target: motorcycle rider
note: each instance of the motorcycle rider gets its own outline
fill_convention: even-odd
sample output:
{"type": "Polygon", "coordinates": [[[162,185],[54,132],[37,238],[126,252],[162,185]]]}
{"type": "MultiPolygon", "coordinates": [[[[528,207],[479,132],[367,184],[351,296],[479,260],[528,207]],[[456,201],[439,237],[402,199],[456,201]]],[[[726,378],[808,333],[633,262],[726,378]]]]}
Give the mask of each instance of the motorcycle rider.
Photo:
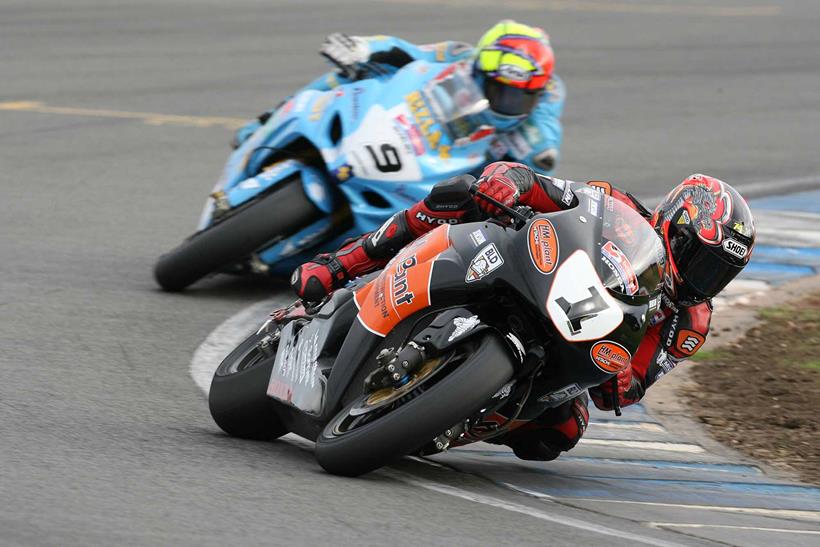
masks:
{"type": "MultiPolygon", "coordinates": [[[[490,152],[494,159],[510,159],[524,163],[540,172],[547,173],[553,170],[557,162],[562,136],[562,129],[559,119],[563,110],[565,91],[563,82],[553,71],[555,60],[548,36],[542,29],[507,20],[496,24],[482,36],[475,48],[463,43],[450,41],[424,45],[416,45],[396,37],[380,36],[363,37],[331,34],[319,52],[337,66],[339,70],[327,73],[304,88],[327,92],[341,84],[368,77],[373,68],[396,69],[417,60],[452,63],[472,61],[474,77],[486,96],[489,108],[482,115],[482,121],[496,129],[497,133],[490,152]]],[[[233,144],[236,148],[254,133],[276,110],[264,113],[237,131],[233,144]]]]}
{"type": "MultiPolygon", "coordinates": [[[[708,334],[712,310],[711,298],[718,294],[748,263],[755,239],[753,218],[746,202],[735,189],[714,177],[694,173],[673,189],[652,214],[632,196],[605,182],[590,182],[586,184],[638,211],[656,229],[666,248],[661,305],[650,319],[646,333],[629,366],[610,381],[588,390],[598,409],[612,410],[615,397],[621,407],[637,403],[652,384],[702,347],[708,334]]],[[[504,215],[500,209],[465,190],[463,175],[436,185],[427,197],[410,208],[395,214],[377,231],[349,241],[338,252],[319,255],[294,271],[291,282],[296,293],[305,301],[318,301],[353,278],[383,267],[402,247],[441,224],[455,224],[504,215]]],[[[538,212],[550,212],[572,208],[578,203],[575,190],[585,185],[540,175],[523,164],[511,162],[495,162],[486,167],[477,182],[478,190],[507,206],[526,205],[538,212]]],[[[574,447],[585,431],[588,421],[587,398],[584,394],[544,413],[535,420],[492,441],[508,445],[522,459],[549,460],[574,447]]]]}

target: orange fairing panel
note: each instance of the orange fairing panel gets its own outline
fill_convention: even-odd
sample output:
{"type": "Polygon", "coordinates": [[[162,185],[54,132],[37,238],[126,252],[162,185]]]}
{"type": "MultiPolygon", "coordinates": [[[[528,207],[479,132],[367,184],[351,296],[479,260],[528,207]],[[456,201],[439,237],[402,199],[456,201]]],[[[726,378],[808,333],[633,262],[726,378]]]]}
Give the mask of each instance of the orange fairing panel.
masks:
{"type": "Polygon", "coordinates": [[[376,278],[356,292],[355,301],[359,309],[358,318],[366,329],[384,338],[401,320],[430,305],[430,282],[434,262],[440,253],[449,247],[449,224],[439,227],[408,245],[390,261],[376,278]]]}

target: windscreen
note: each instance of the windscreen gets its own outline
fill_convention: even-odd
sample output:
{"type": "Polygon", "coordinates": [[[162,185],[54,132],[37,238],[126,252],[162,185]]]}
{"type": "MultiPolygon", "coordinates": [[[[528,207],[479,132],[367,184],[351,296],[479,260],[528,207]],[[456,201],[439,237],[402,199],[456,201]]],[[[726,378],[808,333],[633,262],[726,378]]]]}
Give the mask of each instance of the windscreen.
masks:
{"type": "Polygon", "coordinates": [[[440,125],[446,129],[453,141],[470,135],[480,127],[478,115],[488,108],[488,102],[472,76],[470,63],[458,63],[447,68],[432,80],[424,89],[424,94],[436,119],[440,125]]]}
{"type": "Polygon", "coordinates": [[[661,240],[650,225],[640,214],[623,202],[608,196],[603,196],[603,225],[601,245],[601,257],[604,264],[602,278],[606,287],[627,296],[650,296],[660,288],[662,267],[665,261],[665,251],[661,240]]]}

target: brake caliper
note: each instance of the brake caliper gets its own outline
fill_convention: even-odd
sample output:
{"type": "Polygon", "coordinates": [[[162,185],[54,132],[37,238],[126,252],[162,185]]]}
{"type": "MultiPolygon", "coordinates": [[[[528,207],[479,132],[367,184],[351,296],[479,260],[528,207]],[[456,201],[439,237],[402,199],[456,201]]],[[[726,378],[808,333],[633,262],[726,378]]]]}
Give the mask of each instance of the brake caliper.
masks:
{"type": "Polygon", "coordinates": [[[364,389],[368,392],[388,387],[400,387],[410,381],[412,375],[425,360],[425,348],[411,340],[407,345],[398,352],[391,348],[385,348],[377,355],[376,359],[379,366],[365,378],[364,389]]]}

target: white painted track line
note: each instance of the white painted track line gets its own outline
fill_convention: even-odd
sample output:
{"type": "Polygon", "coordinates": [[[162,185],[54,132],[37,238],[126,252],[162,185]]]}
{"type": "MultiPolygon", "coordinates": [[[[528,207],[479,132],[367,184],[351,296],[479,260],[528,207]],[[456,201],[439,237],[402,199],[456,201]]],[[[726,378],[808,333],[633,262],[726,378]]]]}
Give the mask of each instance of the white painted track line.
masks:
{"type": "Polygon", "coordinates": [[[664,547],[682,547],[680,544],[600,526],[584,521],[561,515],[553,515],[540,509],[490,496],[479,494],[448,485],[423,479],[406,473],[392,470],[383,470],[383,473],[404,483],[423,488],[428,490],[504,510],[525,515],[549,522],[607,536],[620,538],[643,544],[664,547]]]}
{"type": "Polygon", "coordinates": [[[581,502],[622,505],[627,504],[644,506],[665,507],[677,509],[701,511],[717,511],[742,514],[758,515],[777,518],[796,519],[820,522],[820,512],[812,511],[785,509],[777,509],[708,505],[683,504],[656,502],[633,501],[616,499],[559,497],[535,491],[509,483],[501,483],[507,487],[521,493],[544,500],[555,501],[581,502]]]}
{"type": "Polygon", "coordinates": [[[816,530],[807,530],[746,526],[713,524],[679,523],[649,522],[647,525],[654,528],[698,528],[696,529],[712,528],[758,531],[780,533],[814,535],[820,535],[820,531],[816,530]]]}

